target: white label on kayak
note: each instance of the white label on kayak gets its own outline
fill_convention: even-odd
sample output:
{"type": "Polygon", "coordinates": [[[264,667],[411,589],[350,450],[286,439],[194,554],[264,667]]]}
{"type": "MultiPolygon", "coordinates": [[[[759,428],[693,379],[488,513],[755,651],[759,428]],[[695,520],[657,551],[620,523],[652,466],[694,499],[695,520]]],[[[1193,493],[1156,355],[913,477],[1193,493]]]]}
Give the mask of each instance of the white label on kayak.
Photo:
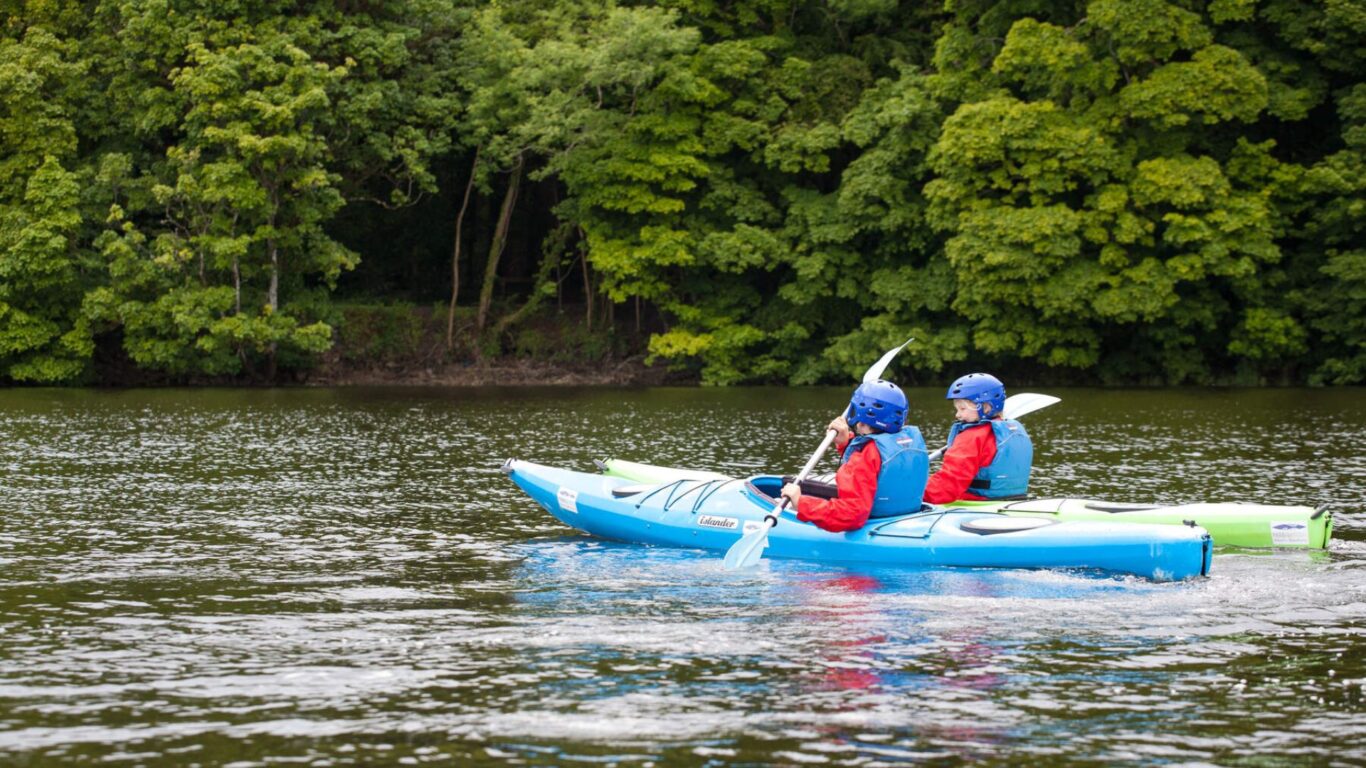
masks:
{"type": "Polygon", "coordinates": [[[557,496],[557,501],[561,509],[573,513],[577,514],[577,491],[570,488],[561,487],[558,491],[557,496]]]}
{"type": "Polygon", "coordinates": [[[1308,527],[1305,523],[1297,521],[1284,521],[1280,522],[1272,521],[1270,525],[1272,546],[1308,546],[1308,527]]]}
{"type": "Polygon", "coordinates": [[[743,533],[748,534],[761,529],[764,524],[760,521],[746,521],[743,526],[743,533]]]}
{"type": "Polygon", "coordinates": [[[729,530],[736,530],[739,526],[739,520],[735,518],[710,515],[700,515],[697,520],[697,524],[701,526],[729,530]]]}

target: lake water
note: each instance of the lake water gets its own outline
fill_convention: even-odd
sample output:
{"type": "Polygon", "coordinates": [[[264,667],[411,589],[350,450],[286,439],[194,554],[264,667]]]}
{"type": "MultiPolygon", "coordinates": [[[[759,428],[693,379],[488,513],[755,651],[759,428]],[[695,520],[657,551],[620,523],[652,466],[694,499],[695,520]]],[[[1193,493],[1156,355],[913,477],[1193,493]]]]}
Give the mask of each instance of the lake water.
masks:
{"type": "MultiPolygon", "coordinates": [[[[1336,537],[1329,551],[1219,551],[1210,578],[1175,585],[1061,572],[884,569],[777,560],[744,572],[725,572],[718,554],[611,543],[576,534],[548,516],[498,472],[507,456],[591,471],[593,458],[620,458],[746,474],[799,469],[848,394],[846,389],[660,389],[0,391],[0,765],[786,765],[997,764],[1360,765],[1366,762],[1366,455],[1362,448],[1363,390],[1048,390],[1064,401],[1025,418],[1036,445],[1034,493],[1136,501],[1236,500],[1332,506],[1336,537]]],[[[939,445],[952,413],[940,390],[912,390],[912,419],[939,445]]]]}

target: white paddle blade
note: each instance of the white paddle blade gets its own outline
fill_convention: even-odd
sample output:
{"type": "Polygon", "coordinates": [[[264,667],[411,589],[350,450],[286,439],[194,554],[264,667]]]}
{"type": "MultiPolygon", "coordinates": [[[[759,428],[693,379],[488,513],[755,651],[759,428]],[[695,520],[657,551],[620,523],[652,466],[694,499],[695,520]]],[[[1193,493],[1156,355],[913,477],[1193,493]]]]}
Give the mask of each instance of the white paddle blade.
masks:
{"type": "Polygon", "coordinates": [[[1035,393],[1021,393],[1007,397],[1002,412],[1005,419],[1018,419],[1033,412],[1060,402],[1060,398],[1050,395],[1035,393]]]}
{"type": "Polygon", "coordinates": [[[755,565],[762,557],[763,551],[766,547],[768,534],[771,524],[766,520],[762,528],[745,535],[728,550],[724,559],[724,569],[729,570],[737,570],[755,565]]]}
{"type": "Polygon", "coordinates": [[[866,371],[863,377],[862,381],[866,383],[880,379],[892,360],[900,351],[914,340],[914,336],[901,345],[886,352],[881,359],[866,371]]]}

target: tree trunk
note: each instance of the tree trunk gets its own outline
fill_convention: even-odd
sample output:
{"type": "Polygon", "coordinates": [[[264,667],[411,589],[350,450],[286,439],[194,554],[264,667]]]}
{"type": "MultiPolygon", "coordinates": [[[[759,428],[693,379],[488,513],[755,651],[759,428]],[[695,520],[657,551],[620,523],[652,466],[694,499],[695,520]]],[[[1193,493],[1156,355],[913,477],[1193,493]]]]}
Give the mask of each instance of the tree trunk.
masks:
{"type": "Polygon", "coordinates": [[[278,247],[272,239],[268,246],[271,258],[270,276],[267,299],[267,304],[273,314],[278,308],[279,270],[279,260],[278,247]]]}
{"type": "Polygon", "coordinates": [[[508,187],[502,204],[488,256],[476,319],[476,329],[481,335],[487,325],[487,319],[497,275],[497,266],[506,243],[510,220],[517,199],[522,173],[523,159],[519,156],[510,173],[508,187]]]}
{"type": "Polygon", "coordinates": [[[557,270],[561,254],[557,252],[544,256],[533,284],[533,288],[530,296],[522,306],[514,312],[501,318],[495,326],[493,336],[498,337],[510,327],[527,316],[539,306],[546,295],[544,289],[552,278],[552,273],[557,270]]]}
{"type": "Polygon", "coordinates": [[[448,312],[446,336],[446,349],[448,353],[452,351],[454,343],[453,339],[455,312],[460,283],[459,276],[463,221],[471,196],[480,158],[481,148],[477,148],[471,168],[470,176],[456,221],[452,261],[452,286],[448,312]]]}
{"type": "MultiPolygon", "coordinates": [[[[591,280],[586,247],[581,250],[581,259],[585,297],[586,317],[585,321],[587,330],[591,332],[593,325],[593,294],[591,286],[591,280]]],[[[586,239],[581,228],[580,235],[581,239],[586,239]]]]}
{"type": "MultiPolygon", "coordinates": [[[[279,253],[277,241],[272,237],[267,240],[267,246],[270,256],[270,273],[267,303],[272,314],[278,309],[279,267],[279,253]]],[[[269,220],[270,229],[275,231],[276,221],[276,214],[280,209],[280,204],[275,191],[272,190],[271,197],[272,213],[269,220]]]]}
{"type": "MultiPolygon", "coordinates": [[[[277,243],[272,239],[267,242],[271,260],[270,276],[267,300],[268,308],[273,316],[278,310],[279,274],[279,252],[277,243]]],[[[268,348],[267,370],[266,375],[267,381],[273,382],[276,375],[277,353],[277,345],[275,341],[271,341],[268,348]]]]}

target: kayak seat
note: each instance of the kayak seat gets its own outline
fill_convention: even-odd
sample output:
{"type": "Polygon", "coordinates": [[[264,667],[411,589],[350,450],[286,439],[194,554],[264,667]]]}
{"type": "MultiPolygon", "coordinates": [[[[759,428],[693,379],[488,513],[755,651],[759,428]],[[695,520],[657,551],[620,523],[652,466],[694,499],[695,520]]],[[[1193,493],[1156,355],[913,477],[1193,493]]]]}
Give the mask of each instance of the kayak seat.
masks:
{"type": "MultiPolygon", "coordinates": [[[[837,486],[833,483],[810,479],[802,481],[799,486],[803,494],[826,500],[833,499],[838,496],[837,486]]],[[[784,485],[795,481],[795,476],[784,476],[782,480],[784,485]]]]}
{"type": "Polygon", "coordinates": [[[1002,516],[985,516],[966,521],[959,525],[961,530],[981,535],[990,535],[1030,530],[1050,525],[1056,524],[1056,521],[1043,518],[1010,517],[1002,516]]]}
{"type": "Polygon", "coordinates": [[[1111,513],[1116,513],[1153,510],[1161,508],[1161,505],[1139,504],[1111,503],[1086,503],[1085,508],[1090,510],[1111,513]]]}

